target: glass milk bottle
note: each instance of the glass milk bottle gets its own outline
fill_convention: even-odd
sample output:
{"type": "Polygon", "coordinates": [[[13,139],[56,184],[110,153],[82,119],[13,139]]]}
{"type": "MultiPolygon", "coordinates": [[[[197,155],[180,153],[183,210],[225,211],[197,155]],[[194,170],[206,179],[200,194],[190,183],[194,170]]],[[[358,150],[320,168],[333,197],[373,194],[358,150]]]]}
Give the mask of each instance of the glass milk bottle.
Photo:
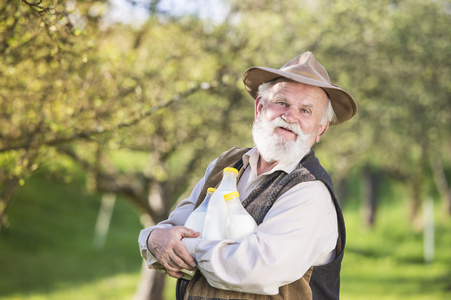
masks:
{"type": "Polygon", "coordinates": [[[228,210],[228,215],[226,225],[226,235],[227,239],[231,239],[240,242],[247,236],[255,231],[257,224],[252,216],[246,211],[241,202],[238,192],[234,192],[224,195],[225,202],[227,206],[228,210]]]}
{"type": "Polygon", "coordinates": [[[225,227],[228,212],[226,204],[224,200],[224,195],[233,192],[237,192],[237,183],[238,169],[228,167],[223,170],[223,177],[221,183],[211,197],[206,215],[203,233],[201,237],[208,240],[222,240],[226,238],[225,227]]]}
{"type": "Polygon", "coordinates": [[[214,188],[208,188],[207,193],[204,199],[200,205],[192,212],[188,218],[185,223],[185,227],[187,227],[195,231],[201,232],[202,234],[203,230],[204,224],[207,211],[209,203],[211,196],[216,189],[214,188]]]}

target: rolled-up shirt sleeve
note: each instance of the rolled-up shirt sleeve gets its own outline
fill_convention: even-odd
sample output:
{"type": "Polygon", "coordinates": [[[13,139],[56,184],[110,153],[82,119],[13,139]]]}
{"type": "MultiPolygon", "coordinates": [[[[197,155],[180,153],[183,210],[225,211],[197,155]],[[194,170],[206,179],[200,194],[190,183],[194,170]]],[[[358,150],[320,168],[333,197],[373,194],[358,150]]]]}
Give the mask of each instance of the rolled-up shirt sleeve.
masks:
{"type": "Polygon", "coordinates": [[[154,229],[159,228],[166,228],[168,227],[184,225],[188,217],[194,209],[195,205],[207,178],[216,163],[217,160],[210,163],[203,178],[198,182],[189,197],[178,204],[176,208],[172,211],[167,219],[161,222],[154,226],[146,228],[141,230],[138,238],[138,242],[141,255],[147,262],[149,268],[157,262],[157,261],[150,251],[148,249],[147,244],[147,240],[150,234],[154,229]]]}
{"type": "Polygon", "coordinates": [[[338,236],[338,230],[336,210],[327,187],[321,181],[313,181],[298,184],[283,195],[277,200],[255,232],[239,243],[230,240],[216,241],[208,241],[200,238],[194,239],[182,239],[184,245],[197,261],[198,267],[206,278],[210,285],[217,288],[259,294],[273,295],[279,293],[279,287],[292,282],[301,278],[312,265],[322,265],[331,261],[335,256],[335,248],[338,236]]]}

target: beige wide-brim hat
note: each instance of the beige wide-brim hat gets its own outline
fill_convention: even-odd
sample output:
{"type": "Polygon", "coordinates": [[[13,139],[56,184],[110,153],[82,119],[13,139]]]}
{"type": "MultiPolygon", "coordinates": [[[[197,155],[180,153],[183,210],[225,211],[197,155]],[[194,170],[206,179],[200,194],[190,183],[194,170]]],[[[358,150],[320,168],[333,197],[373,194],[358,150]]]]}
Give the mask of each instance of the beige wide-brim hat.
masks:
{"type": "Polygon", "coordinates": [[[243,81],[246,89],[251,96],[255,99],[257,96],[259,86],[263,83],[269,82],[279,78],[286,78],[298,82],[322,88],[328,95],[331,101],[332,107],[338,120],[334,124],[342,123],[353,117],[357,111],[357,107],[356,103],[350,94],[344,90],[330,83],[329,75],[323,66],[316,60],[311,52],[305,52],[288,62],[281,69],[275,69],[263,67],[251,67],[243,74],[243,81]]]}

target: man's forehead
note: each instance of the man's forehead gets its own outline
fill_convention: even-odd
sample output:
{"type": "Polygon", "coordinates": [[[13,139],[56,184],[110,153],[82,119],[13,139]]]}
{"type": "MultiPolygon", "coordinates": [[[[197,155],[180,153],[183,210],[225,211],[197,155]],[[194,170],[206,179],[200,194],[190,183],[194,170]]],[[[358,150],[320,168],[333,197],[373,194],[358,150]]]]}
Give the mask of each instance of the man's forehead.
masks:
{"type": "Polygon", "coordinates": [[[280,79],[276,79],[271,91],[273,96],[277,95],[279,98],[288,99],[286,94],[291,93],[295,93],[298,91],[302,91],[312,95],[319,100],[327,100],[327,95],[325,91],[319,87],[313,86],[298,82],[283,78],[278,78],[280,79]]]}

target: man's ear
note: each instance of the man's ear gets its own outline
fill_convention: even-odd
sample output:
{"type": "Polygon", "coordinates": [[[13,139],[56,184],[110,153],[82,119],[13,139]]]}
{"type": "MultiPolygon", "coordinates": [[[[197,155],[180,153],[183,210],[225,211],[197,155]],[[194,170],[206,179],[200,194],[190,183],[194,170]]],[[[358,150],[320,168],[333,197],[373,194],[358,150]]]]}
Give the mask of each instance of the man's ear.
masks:
{"type": "Polygon", "coordinates": [[[263,108],[262,98],[263,97],[259,96],[255,99],[255,111],[254,116],[256,120],[257,118],[257,117],[261,112],[263,108]]]}
{"type": "Polygon", "coordinates": [[[317,143],[319,142],[322,135],[326,132],[329,127],[329,122],[325,122],[327,123],[322,124],[319,129],[318,132],[315,142],[317,143]]]}

